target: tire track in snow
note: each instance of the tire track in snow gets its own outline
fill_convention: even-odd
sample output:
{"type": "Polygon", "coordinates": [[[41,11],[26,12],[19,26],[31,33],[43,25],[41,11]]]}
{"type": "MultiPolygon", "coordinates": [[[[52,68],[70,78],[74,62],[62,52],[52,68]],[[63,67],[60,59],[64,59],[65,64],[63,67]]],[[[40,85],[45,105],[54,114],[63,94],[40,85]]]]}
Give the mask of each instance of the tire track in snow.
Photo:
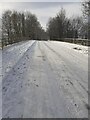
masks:
{"type": "MultiPolygon", "coordinates": [[[[79,89],[76,88],[77,87],[77,85],[76,86],[72,86],[73,88],[72,89],[74,88],[78,95],[80,95],[80,98],[79,99],[82,99],[82,102],[83,102],[84,108],[88,102],[87,100],[85,100],[87,98],[88,99],[88,95],[87,92],[85,92],[85,89],[84,90],[82,86],[80,87],[80,84],[78,84],[78,87],[79,89]],[[81,93],[80,91],[83,90],[81,93]],[[86,97],[85,97],[85,94],[86,94],[86,97]],[[82,99],[84,97],[84,99],[82,99]],[[82,89],[80,90],[80,89],[82,89]],[[81,95],[81,94],[83,94],[81,95]],[[80,87],[80,88],[79,88],[80,87]],[[79,90],[79,91],[78,91],[79,90]],[[84,93],[83,92],[84,92],[84,93]]],[[[59,58],[62,59],[62,57],[59,55],[59,56],[56,53],[52,51],[52,49],[49,49],[49,48],[47,49],[47,46],[45,45],[45,43],[43,43],[44,45],[46,46],[46,49],[48,51],[49,54],[49,52],[48,49],[53,52],[53,53],[56,54],[59,58]]],[[[65,72],[67,70],[67,72],[70,72],[70,74],[73,76],[72,72],[70,72],[70,70],[68,69],[68,67],[64,66],[65,69],[65,72]]],[[[75,84],[73,82],[69,81],[73,85],[75,84]]],[[[60,74],[59,74],[60,77],[60,74]]],[[[50,59],[51,60],[51,58],[50,59]]],[[[55,58],[54,58],[55,59],[55,58]]],[[[55,68],[54,68],[55,69],[55,68]]],[[[57,72],[58,73],[58,72],[57,72]]],[[[77,80],[77,79],[76,80],[77,80]]]]}
{"type": "Polygon", "coordinates": [[[3,49],[2,54],[2,71],[3,77],[7,75],[10,70],[19,60],[24,54],[31,45],[32,47],[32,44],[36,41],[29,41],[27,42],[23,42],[25,43],[21,42],[17,44],[14,44],[10,46],[7,46],[7,47],[3,49]]]}
{"type": "Polygon", "coordinates": [[[30,50],[30,54],[32,54],[32,51],[36,43],[35,41],[27,50],[19,60],[18,62],[17,60],[17,62],[8,73],[9,74],[5,76],[2,81],[2,116],[5,117],[12,117],[16,116],[17,117],[22,117],[19,115],[22,115],[23,105],[24,107],[23,100],[23,94],[22,85],[25,75],[24,75],[26,71],[27,73],[27,69],[26,69],[28,65],[27,64],[29,59],[27,54],[30,50]]]}
{"type": "MultiPolygon", "coordinates": [[[[66,58],[61,55],[57,52],[52,47],[47,45],[46,43],[44,43],[53,53],[55,53],[57,56],[64,60],[63,60],[66,63],[67,62],[67,63],[70,63],[67,59],[65,59],[66,58]]],[[[84,84],[86,83],[87,84],[88,83],[82,80],[82,77],[79,75],[79,73],[77,73],[76,71],[74,71],[76,75],[77,74],[78,77],[81,79],[81,82],[79,82],[79,80],[76,81],[78,82],[80,85],[88,93],[88,88],[84,87],[84,85],[82,85],[82,81],[84,82],[84,84]]],[[[68,64],[67,65],[72,70],[71,66],[68,64]]],[[[72,74],[72,71],[71,71],[72,74]]],[[[73,66],[73,65],[72,65],[73,66]]],[[[73,67],[74,68],[74,67],[73,67]]],[[[78,69],[78,68],[77,68],[78,69]]],[[[70,70],[69,70],[70,71],[70,70]]]]}

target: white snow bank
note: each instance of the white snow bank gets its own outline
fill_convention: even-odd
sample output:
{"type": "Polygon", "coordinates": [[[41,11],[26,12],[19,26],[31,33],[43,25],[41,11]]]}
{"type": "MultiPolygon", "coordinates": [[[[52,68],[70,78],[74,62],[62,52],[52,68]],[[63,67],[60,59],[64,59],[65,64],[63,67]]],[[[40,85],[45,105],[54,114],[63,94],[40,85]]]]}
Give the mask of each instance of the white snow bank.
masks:
{"type": "Polygon", "coordinates": [[[52,41],[50,41],[50,42],[58,44],[62,44],[61,45],[66,47],[67,48],[71,49],[77,52],[88,55],[88,51],[89,47],[87,46],[79,45],[71,43],[65,42],[52,41]]]}
{"type": "Polygon", "coordinates": [[[3,51],[2,55],[3,63],[2,61],[2,65],[3,71],[2,69],[3,73],[3,76],[7,74],[10,70],[17,62],[24,54],[28,49],[35,41],[33,40],[31,40],[27,42],[22,42],[7,46],[3,51]]]}

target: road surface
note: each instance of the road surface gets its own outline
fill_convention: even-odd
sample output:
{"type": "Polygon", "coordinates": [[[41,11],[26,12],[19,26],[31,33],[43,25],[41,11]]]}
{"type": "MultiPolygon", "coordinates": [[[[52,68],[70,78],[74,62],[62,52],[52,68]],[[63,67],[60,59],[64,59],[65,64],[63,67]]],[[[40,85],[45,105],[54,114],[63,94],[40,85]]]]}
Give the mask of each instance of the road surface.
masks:
{"type": "Polygon", "coordinates": [[[34,41],[21,42],[21,43],[6,47],[3,51],[2,54],[2,72],[3,76],[2,83],[2,114],[3,118],[84,118],[88,117],[88,60],[87,47],[68,43],[52,41],[36,41],[32,40],[34,41]]]}

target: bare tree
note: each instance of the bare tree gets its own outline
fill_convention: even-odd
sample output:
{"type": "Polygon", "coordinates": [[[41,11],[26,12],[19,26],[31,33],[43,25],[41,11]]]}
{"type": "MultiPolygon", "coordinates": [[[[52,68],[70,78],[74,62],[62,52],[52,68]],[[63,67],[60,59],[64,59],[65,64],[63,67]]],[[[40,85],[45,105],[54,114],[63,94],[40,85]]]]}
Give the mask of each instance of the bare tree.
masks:
{"type": "Polygon", "coordinates": [[[65,37],[65,33],[66,23],[66,17],[65,10],[62,8],[58,14],[53,18],[50,18],[50,19],[47,25],[47,31],[50,37],[50,39],[59,40],[65,37]]]}
{"type": "Polygon", "coordinates": [[[1,43],[6,44],[7,44],[11,42],[11,16],[12,12],[8,10],[9,11],[5,11],[2,16],[2,38],[3,42],[1,43]]]}
{"type": "Polygon", "coordinates": [[[90,39],[90,0],[87,0],[82,3],[83,9],[83,13],[84,17],[88,20],[88,39],[90,39]]]}
{"type": "Polygon", "coordinates": [[[46,35],[47,35],[45,31],[42,28],[36,16],[37,15],[32,14],[29,12],[26,13],[22,12],[22,13],[20,12],[7,10],[7,11],[4,12],[2,16],[2,31],[3,35],[2,33],[3,40],[2,38],[3,42],[3,45],[11,44],[17,42],[28,39],[40,39],[44,38],[45,40],[46,35]]]}

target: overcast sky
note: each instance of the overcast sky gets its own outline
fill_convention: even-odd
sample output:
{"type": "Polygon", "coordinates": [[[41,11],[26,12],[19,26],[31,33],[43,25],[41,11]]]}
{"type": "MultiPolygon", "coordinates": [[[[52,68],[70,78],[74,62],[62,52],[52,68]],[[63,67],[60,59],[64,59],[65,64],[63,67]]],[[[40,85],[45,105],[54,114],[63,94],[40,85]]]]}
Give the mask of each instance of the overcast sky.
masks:
{"type": "MultiPolygon", "coordinates": [[[[66,10],[66,13],[67,17],[78,16],[80,16],[82,14],[81,7],[81,3],[79,3],[83,0],[63,0],[63,3],[62,0],[57,0],[57,2],[54,1],[56,0],[51,0],[51,1],[49,0],[51,2],[35,2],[36,0],[13,0],[11,1],[13,2],[9,2],[12,0],[8,0],[7,1],[6,3],[5,0],[1,0],[0,3],[0,18],[2,13],[2,11],[7,9],[21,11],[30,11],[32,13],[36,14],[38,18],[38,19],[43,27],[44,28],[46,29],[46,23],[47,23],[49,18],[52,17],[53,17],[57,14],[55,13],[58,13],[62,7],[66,10]],[[26,1],[30,1],[30,2],[28,2],[26,1]],[[33,1],[32,3],[31,1],[32,1],[33,1]]],[[[43,0],[38,0],[38,1],[42,1],[43,0]]],[[[44,0],[47,1],[48,1],[48,0],[44,0]]]]}

